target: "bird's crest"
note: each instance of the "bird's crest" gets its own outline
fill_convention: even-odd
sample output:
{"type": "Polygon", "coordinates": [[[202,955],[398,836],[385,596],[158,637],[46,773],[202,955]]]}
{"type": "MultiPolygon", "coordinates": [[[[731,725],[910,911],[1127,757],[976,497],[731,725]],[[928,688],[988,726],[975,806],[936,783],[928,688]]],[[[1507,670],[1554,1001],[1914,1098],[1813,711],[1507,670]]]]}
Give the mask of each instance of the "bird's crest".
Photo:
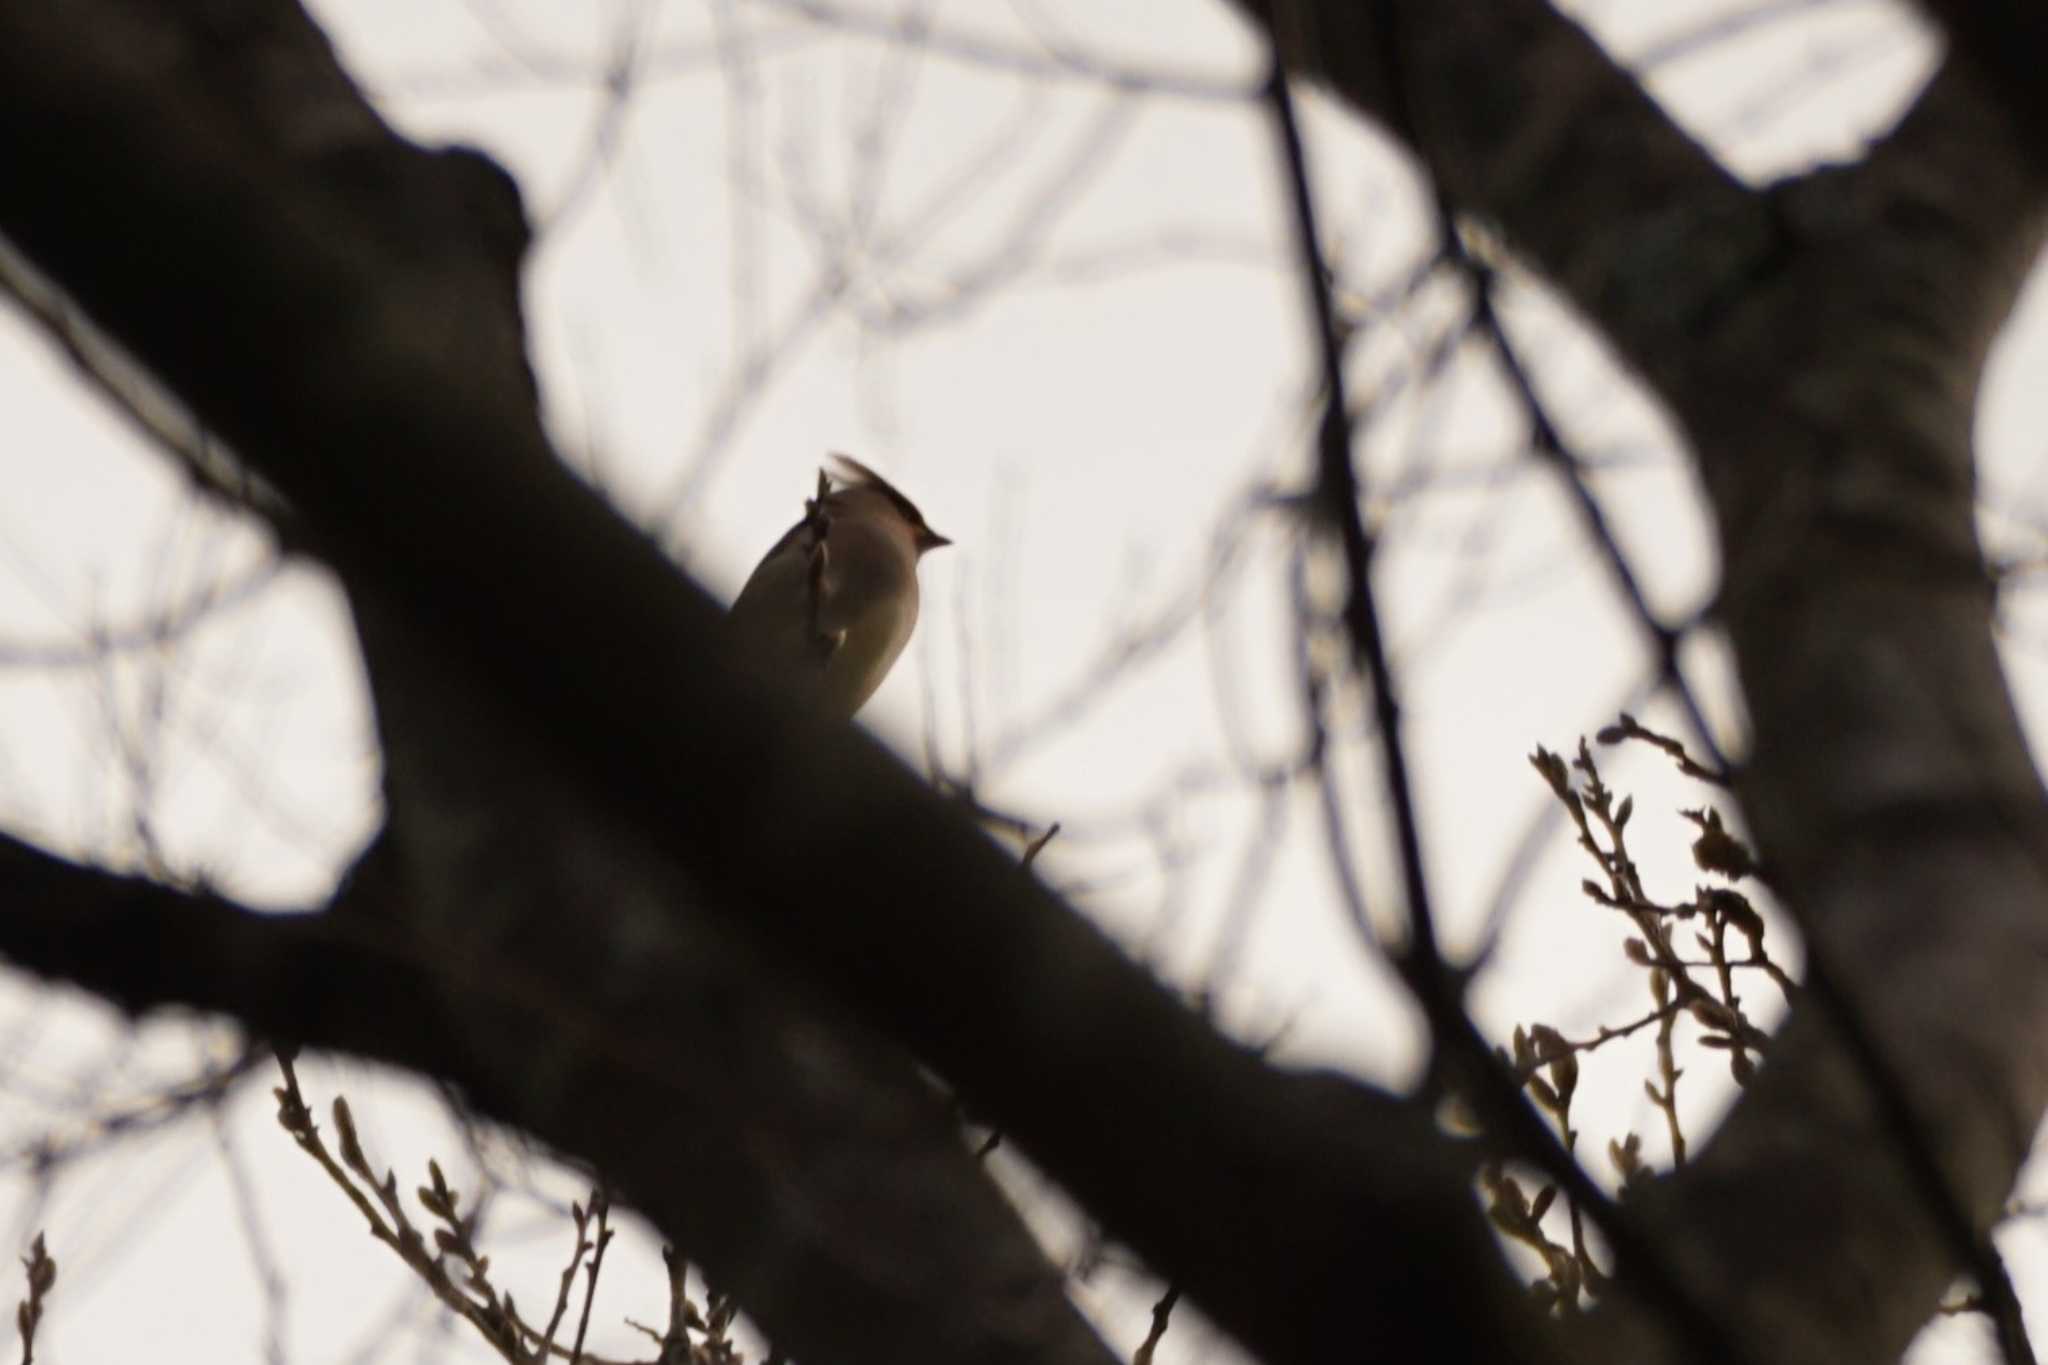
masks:
{"type": "MultiPolygon", "coordinates": [[[[863,463],[843,453],[833,452],[826,457],[831,473],[847,488],[869,487],[887,497],[914,527],[924,528],[926,524],[921,513],[915,504],[885,479],[863,463]]],[[[826,471],[821,471],[821,478],[825,476],[826,471]]]]}

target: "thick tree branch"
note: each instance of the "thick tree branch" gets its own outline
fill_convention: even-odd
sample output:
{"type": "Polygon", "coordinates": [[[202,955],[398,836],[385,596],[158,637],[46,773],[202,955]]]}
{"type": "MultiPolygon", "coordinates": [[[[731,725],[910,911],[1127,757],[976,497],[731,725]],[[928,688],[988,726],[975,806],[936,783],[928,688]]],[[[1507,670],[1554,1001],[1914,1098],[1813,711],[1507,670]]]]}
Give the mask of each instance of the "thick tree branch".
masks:
{"type": "Polygon", "coordinates": [[[2040,911],[2048,880],[2048,820],[1992,642],[1993,595],[1975,538],[1972,430],[1982,363],[2041,244],[2048,195],[2025,147],[1972,70],[1947,65],[1894,132],[1861,166],[1819,172],[1777,190],[1788,245],[1782,265],[1701,341],[1707,384],[1670,394],[1690,428],[1719,519],[1725,567],[1721,603],[1754,725],[1753,751],[1739,785],[1746,809],[1823,971],[1821,1009],[1801,1009],[1760,1078],[1706,1154],[1671,1190],[1673,1216],[1732,1246],[1759,1217],[1829,1223],[1826,1264],[1780,1241],[1745,1263],[1762,1310],[1812,1359],[1895,1357],[1958,1268],[1957,1234],[1928,1205],[1935,1182],[1979,1235],[1990,1227],[2031,1144],[2048,1092],[2031,1040],[2048,1021],[2047,926],[2040,911]],[[1898,1090],[1881,1104],[1850,1057],[1874,1053],[1898,1090]],[[1900,1139],[1903,1113],[1940,1174],[1933,1182],[1900,1139]],[[1848,1049],[1831,1012],[1859,1035],[1848,1049]]]}
{"type": "Polygon", "coordinates": [[[2040,76],[2048,61],[2048,10],[2027,0],[1922,0],[1922,6],[1947,29],[1953,52],[1993,88],[2029,146],[2035,166],[2048,167],[2048,90],[2040,76]]]}
{"type": "Polygon", "coordinates": [[[209,896],[81,868],[0,835],[0,939],[14,964],[91,989],[133,1013],[173,1004],[230,1014],[267,1037],[352,1052],[455,1081],[476,1106],[589,1161],[691,1255],[770,1310],[768,1325],[784,1348],[832,1346],[842,1359],[1108,1363],[1112,1358],[1065,1304],[1061,1284],[963,1143],[945,1105],[904,1062],[840,1012],[820,1005],[763,967],[747,947],[708,934],[641,936],[637,975],[625,976],[587,920],[557,911],[521,952],[408,931],[409,908],[383,903],[391,886],[373,867],[351,884],[349,914],[266,916],[209,896]]]}
{"type": "Polygon", "coordinates": [[[1353,458],[1352,408],[1347,392],[1344,345],[1327,281],[1306,154],[1284,64],[1276,59],[1268,91],[1278,130],[1322,371],[1323,409],[1317,449],[1316,514],[1343,557],[1348,581],[1342,616],[1356,671],[1370,683],[1388,801],[1394,810],[1408,933],[1390,958],[1431,1026],[1434,1069],[1450,1078],[1504,1148],[1521,1152],[1567,1193],[1576,1213],[1590,1216],[1619,1256],[1619,1279],[1641,1293],[1696,1359],[1738,1365],[1746,1358],[1719,1320],[1705,1313],[1670,1272],[1667,1260],[1585,1173],[1522,1094],[1522,1087],[1473,1024],[1464,1001],[1470,973],[1447,960],[1439,942],[1423,857],[1420,820],[1407,762],[1397,681],[1385,645],[1372,570],[1379,543],[1366,525],[1353,458]]]}
{"type": "MultiPolygon", "coordinates": [[[[395,144],[358,101],[294,9],[254,3],[209,11],[203,31],[136,4],[101,2],[0,11],[0,225],[296,502],[311,540],[361,593],[397,604],[483,693],[499,695],[696,878],[707,904],[744,907],[757,933],[916,1049],[1214,1315],[1273,1360],[1356,1357],[1365,1333],[1391,1358],[1497,1359],[1516,1322],[1450,1162],[1420,1122],[1356,1086],[1275,1073],[1219,1041],[860,738],[813,723],[715,657],[717,611],[552,461],[532,412],[509,278],[512,252],[476,249],[504,206],[487,168],[395,144]],[[833,867],[840,904],[818,915],[814,867],[833,867]]],[[[1971,81],[1951,68],[1865,173],[1823,173],[1768,198],[1737,186],[1578,31],[1541,5],[1390,2],[1288,6],[1318,27],[1291,50],[1414,143],[1457,207],[1495,219],[1663,393],[1690,429],[1720,520],[1728,581],[1724,604],[1758,734],[1742,789],[1772,864],[1901,1078],[1967,1214],[1981,1227],[2010,1182],[2048,1090],[2029,1043],[2045,1028],[2040,793],[2001,686],[1969,521],[1969,414],[1982,353],[2040,236],[2041,184],[1971,81]],[[1386,81],[1393,60],[1418,99],[1395,102],[1386,81]]],[[[1787,1361],[1892,1358],[1955,1263],[1901,1169],[1862,1082],[1808,1011],[1706,1157],[1658,1198],[1703,1291],[1787,1361]]]]}
{"type": "MultiPolygon", "coordinates": [[[[1337,1078],[1279,1073],[1219,1038],[862,735],[823,724],[722,658],[718,609],[551,457],[527,385],[507,251],[478,250],[505,221],[500,185],[477,159],[427,155],[394,140],[361,103],[297,9],[253,0],[191,20],[133,0],[0,11],[0,227],[292,501],[307,541],[338,567],[359,601],[398,614],[481,697],[496,698],[632,827],[685,868],[703,905],[729,907],[779,960],[797,963],[931,1063],[1102,1219],[1266,1359],[1497,1360],[1543,1354],[1470,1199],[1462,1166],[1423,1117],[1337,1078]],[[822,868],[833,878],[830,914],[819,903],[822,868]]],[[[802,1303],[750,1301],[773,1333],[801,1322],[802,1303]]],[[[506,1117],[548,1131],[498,1076],[506,1117]]],[[[444,1074],[473,1082],[457,1056],[444,1074]]]]}
{"type": "MultiPolygon", "coordinates": [[[[1584,35],[1536,0],[1495,3],[1249,3],[1286,52],[1409,143],[1455,211],[1488,217],[1605,332],[1685,423],[1714,502],[1726,568],[1722,605],[1757,733],[1739,791],[1828,976],[1838,1015],[1868,1035],[1968,1223],[1986,1228],[2024,1156],[2048,1095],[2033,1043],[2048,1022],[2047,923],[2039,912],[2048,873],[2042,797],[1991,647],[1991,597],[1972,532],[1970,430],[1981,363],[2043,238],[2044,188],[2035,155],[1972,67],[1950,64],[1865,166],[1819,172],[1763,196],[1737,187],[1584,35]]],[[[1892,1359],[1926,1315],[1958,1262],[1889,1120],[1823,1012],[1806,1007],[1710,1150],[1653,1197],[1693,1280],[1784,1360],[1892,1359]]]]}
{"type": "Polygon", "coordinates": [[[1682,130],[1588,34],[1541,0],[1233,0],[1270,33],[1290,68],[1321,83],[1403,141],[1456,212],[1491,222],[1655,384],[1687,371],[1701,325],[1749,285],[1777,251],[1777,231],[1766,201],[1743,186],[1682,130]]]}

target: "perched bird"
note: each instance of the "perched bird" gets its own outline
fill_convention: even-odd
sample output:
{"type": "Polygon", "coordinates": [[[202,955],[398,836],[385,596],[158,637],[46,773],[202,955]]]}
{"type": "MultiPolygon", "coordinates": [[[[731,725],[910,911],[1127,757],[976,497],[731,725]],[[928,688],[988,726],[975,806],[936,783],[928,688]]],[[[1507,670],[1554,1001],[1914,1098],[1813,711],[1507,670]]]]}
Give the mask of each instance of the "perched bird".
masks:
{"type": "Polygon", "coordinates": [[[929,528],[915,505],[879,475],[853,459],[837,454],[827,457],[832,471],[820,470],[816,495],[806,502],[805,517],[787,532],[756,567],[731,608],[730,620],[743,648],[761,666],[801,680],[833,714],[850,719],[875,691],[908,642],[919,613],[917,563],[923,552],[952,543],[929,528]]]}

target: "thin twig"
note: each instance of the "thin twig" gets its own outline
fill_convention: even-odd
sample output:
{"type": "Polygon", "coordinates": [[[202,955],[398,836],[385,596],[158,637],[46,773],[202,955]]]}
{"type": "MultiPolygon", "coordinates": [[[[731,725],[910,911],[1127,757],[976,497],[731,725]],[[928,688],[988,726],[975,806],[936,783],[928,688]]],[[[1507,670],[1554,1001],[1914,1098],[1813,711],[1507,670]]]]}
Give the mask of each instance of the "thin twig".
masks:
{"type": "MultiPolygon", "coordinates": [[[[2032,1365],[2036,1358],[2026,1331],[2019,1301],[1996,1245],[1971,1222],[1927,1140],[1925,1126],[1918,1121],[1894,1067],[1830,973],[1819,945],[1808,943],[1807,987],[1830,1015],[1869,1085],[1912,1181],[1943,1233],[1978,1283],[2007,1365],[2032,1365]]],[[[1733,768],[1715,741],[1699,701],[1679,669],[1678,650],[1683,634],[1663,623],[1654,612],[1573,455],[1549,415],[1522,360],[1505,331],[1494,305],[1495,270],[1472,255],[1456,227],[1449,203],[1438,194],[1440,228],[1448,253],[1467,273],[1475,288],[1475,318],[1495,342],[1495,352],[1531,421],[1534,450],[1562,473],[1588,532],[1637,623],[1653,643],[1662,676],[1678,700],[1688,724],[1708,753],[1710,766],[1694,764],[1679,745],[1678,754],[1704,779],[1732,786],[1733,768]]]]}
{"type": "MultiPolygon", "coordinates": [[[[1605,1195],[1523,1100],[1519,1089],[1462,1007],[1465,978],[1443,961],[1436,940],[1421,856],[1418,818],[1399,730],[1400,716],[1369,579],[1373,544],[1359,511],[1358,487],[1351,461],[1351,417],[1345,394],[1342,347],[1318,237],[1304,147],[1287,81],[1284,53],[1276,51],[1266,90],[1282,143],[1285,173],[1324,372],[1325,406],[1319,445],[1317,504],[1323,516],[1335,518],[1350,580],[1345,616],[1354,650],[1375,690],[1376,720],[1385,758],[1385,784],[1397,821],[1398,844],[1408,902],[1409,935],[1396,964],[1433,1027],[1439,1061],[1451,1057],[1468,1073],[1487,1124],[1546,1170],[1600,1224],[1612,1247],[1674,1319],[1673,1337],[1703,1361],[1746,1362],[1747,1353],[1736,1350],[1724,1325],[1697,1303],[1650,1243],[1605,1195]]],[[[1389,67],[1398,94],[1399,62],[1392,49],[1390,7],[1379,10],[1390,49],[1389,67]]]]}
{"type": "Polygon", "coordinates": [[[47,1252],[43,1234],[38,1232],[32,1242],[29,1255],[22,1258],[28,1287],[27,1295],[17,1306],[17,1326],[22,1346],[21,1365],[32,1365],[34,1358],[34,1339],[44,1312],[45,1300],[56,1279],[57,1265],[47,1252]]]}
{"type": "Polygon", "coordinates": [[[1061,830],[1062,826],[1060,822],[1055,821],[1025,847],[1020,864],[1028,870],[1050,842],[1061,830]]]}
{"type": "MultiPolygon", "coordinates": [[[[564,1353],[521,1319],[509,1296],[500,1293],[487,1277],[488,1262],[469,1239],[470,1221],[458,1215],[455,1193],[447,1184],[436,1162],[429,1161],[431,1185],[418,1191],[423,1206],[443,1225],[434,1229],[431,1240],[409,1219],[393,1172],[378,1176],[362,1146],[346,1100],[337,1097],[331,1109],[340,1155],[330,1153],[300,1089],[291,1055],[282,1049],[277,1057],[285,1083],[273,1090],[279,1104],[279,1122],[307,1154],[315,1160],[363,1216],[374,1238],[391,1248],[445,1305],[471,1324],[494,1350],[514,1365],[529,1365],[535,1356],[564,1358],[564,1353]],[[465,1282],[458,1285],[442,1258],[455,1260],[466,1273],[465,1282]]],[[[587,1294],[572,1365],[604,1365],[582,1354],[583,1329],[587,1329],[591,1302],[587,1294]]],[[[601,1219],[589,1272],[591,1293],[608,1234],[601,1219]]]]}
{"type": "Polygon", "coordinates": [[[571,1365],[581,1365],[595,1293],[604,1255],[613,1235],[608,1226],[609,1197],[601,1186],[592,1192],[591,1213],[596,1225],[596,1234],[590,1262],[587,1268],[586,1288],[575,1341],[570,1357],[571,1365]]]}
{"type": "Polygon", "coordinates": [[[588,1235],[592,1212],[603,1195],[602,1187],[595,1187],[591,1196],[591,1208],[572,1203],[571,1215],[575,1231],[575,1240],[571,1258],[559,1278],[556,1300],[543,1336],[543,1349],[548,1352],[553,1352],[555,1336],[566,1313],[577,1270],[594,1245],[588,1235]]]}
{"type": "Polygon", "coordinates": [[[1725,769],[1708,766],[1694,759],[1680,740],[1644,726],[1629,711],[1621,711],[1616,724],[1601,730],[1597,737],[1602,744],[1613,745],[1633,740],[1649,744],[1667,754],[1683,775],[1726,789],[1732,789],[1732,778],[1725,769]]]}
{"type": "Polygon", "coordinates": [[[1151,1322],[1147,1335],[1132,1357],[1132,1365],[1152,1365],[1154,1354],[1168,1327],[1172,1311],[1181,1296],[1178,1286],[1170,1286],[1151,1309],[1151,1322]]]}

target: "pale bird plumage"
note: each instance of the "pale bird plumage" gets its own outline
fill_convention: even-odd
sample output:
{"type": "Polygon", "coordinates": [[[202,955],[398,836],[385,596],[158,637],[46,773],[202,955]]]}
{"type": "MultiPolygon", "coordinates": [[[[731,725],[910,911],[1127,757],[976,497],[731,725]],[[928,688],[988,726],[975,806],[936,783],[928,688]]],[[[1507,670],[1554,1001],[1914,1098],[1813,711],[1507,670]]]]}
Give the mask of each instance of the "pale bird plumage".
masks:
{"type": "Polygon", "coordinates": [[[793,680],[833,714],[850,719],[873,694],[908,643],[920,611],[917,564],[923,553],[951,542],[930,529],[913,503],[883,478],[853,458],[834,453],[820,472],[817,496],[806,502],[806,515],[779,540],[755,569],[731,608],[731,621],[742,647],[761,666],[793,680]]]}

